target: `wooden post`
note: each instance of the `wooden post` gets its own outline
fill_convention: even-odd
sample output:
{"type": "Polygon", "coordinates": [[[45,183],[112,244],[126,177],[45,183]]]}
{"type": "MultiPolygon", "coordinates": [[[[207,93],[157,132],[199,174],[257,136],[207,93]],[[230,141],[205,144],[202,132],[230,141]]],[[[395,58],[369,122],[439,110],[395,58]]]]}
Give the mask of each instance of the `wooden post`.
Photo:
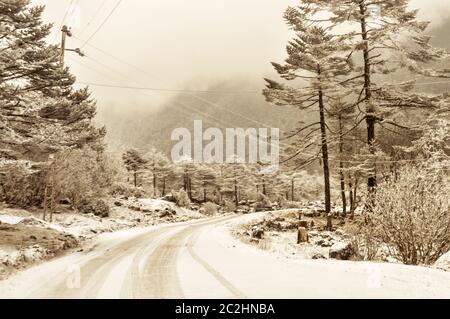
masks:
{"type": "Polygon", "coordinates": [[[308,230],[308,222],[302,220],[302,214],[300,211],[299,216],[298,235],[297,244],[299,244],[304,243],[309,241],[308,230]]]}
{"type": "Polygon", "coordinates": [[[298,239],[297,244],[305,243],[308,242],[308,232],[306,228],[304,227],[299,227],[298,230],[298,239]]]}

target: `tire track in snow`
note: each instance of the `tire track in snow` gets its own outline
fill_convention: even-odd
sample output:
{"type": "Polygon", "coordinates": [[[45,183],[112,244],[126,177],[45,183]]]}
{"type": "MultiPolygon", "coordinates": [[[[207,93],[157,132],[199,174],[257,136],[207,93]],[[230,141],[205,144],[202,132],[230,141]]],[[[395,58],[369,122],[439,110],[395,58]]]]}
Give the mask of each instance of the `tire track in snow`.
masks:
{"type": "Polygon", "coordinates": [[[189,253],[193,259],[206,269],[217,281],[229,291],[238,299],[247,299],[247,296],[241,291],[237,288],[203,259],[198,256],[195,252],[193,248],[194,247],[200,233],[196,233],[190,237],[187,244],[187,248],[189,253]]]}

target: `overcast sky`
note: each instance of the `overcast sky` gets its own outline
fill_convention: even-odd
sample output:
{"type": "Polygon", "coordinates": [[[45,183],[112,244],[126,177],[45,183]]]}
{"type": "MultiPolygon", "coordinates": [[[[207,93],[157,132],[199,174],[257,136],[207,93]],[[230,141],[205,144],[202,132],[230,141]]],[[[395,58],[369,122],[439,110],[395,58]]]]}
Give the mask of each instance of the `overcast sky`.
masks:
{"type": "MultiPolygon", "coordinates": [[[[79,81],[148,87],[206,89],[211,81],[238,77],[246,79],[258,89],[262,86],[262,77],[272,71],[269,61],[279,61],[284,58],[286,42],[291,36],[281,17],[286,7],[298,3],[298,0],[123,0],[112,15],[88,43],[108,53],[108,55],[87,44],[83,49],[88,56],[82,58],[68,51],[66,61],[79,81]],[[127,63],[120,62],[110,56],[111,55],[127,63]]],[[[85,40],[89,39],[119,0],[74,0],[77,6],[73,13],[67,16],[66,23],[71,24],[75,37],[67,41],[67,48],[80,47],[85,40]]],[[[99,101],[99,107],[122,105],[139,105],[151,108],[155,107],[170,97],[171,93],[150,93],[134,91],[92,87],[93,94],[99,101]]],[[[432,27],[436,27],[450,17],[450,7],[449,0],[413,0],[411,5],[421,9],[420,18],[434,21],[432,27]]],[[[71,0],[32,0],[36,4],[45,4],[47,8],[44,17],[48,22],[55,22],[55,29],[59,27],[71,0]]],[[[59,34],[55,33],[48,37],[50,41],[59,42],[59,34]]]]}

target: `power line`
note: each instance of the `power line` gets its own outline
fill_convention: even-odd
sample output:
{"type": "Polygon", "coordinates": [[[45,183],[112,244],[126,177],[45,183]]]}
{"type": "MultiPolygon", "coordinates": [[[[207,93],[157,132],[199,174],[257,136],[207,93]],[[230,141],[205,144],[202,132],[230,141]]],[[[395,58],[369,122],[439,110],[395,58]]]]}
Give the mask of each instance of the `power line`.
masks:
{"type": "Polygon", "coordinates": [[[97,9],[94,14],[82,30],[80,31],[80,35],[83,34],[92,23],[101,11],[105,4],[106,4],[107,0],[103,0],[103,1],[97,9]]]}
{"type": "Polygon", "coordinates": [[[98,83],[86,82],[79,81],[77,83],[85,85],[95,86],[100,87],[115,88],[135,90],[155,91],[162,92],[185,93],[203,93],[226,94],[238,94],[243,93],[256,94],[261,93],[257,91],[221,91],[199,90],[190,90],[161,88],[147,87],[129,86],[98,83]]]}
{"type": "Polygon", "coordinates": [[[88,44],[91,39],[98,33],[107,22],[109,19],[117,9],[122,2],[124,0],[119,0],[106,17],[103,21],[98,27],[91,35],[83,44],[81,47],[81,49],[88,44]]]}
{"type": "Polygon", "coordinates": [[[75,3],[75,0],[70,0],[69,4],[66,10],[59,27],[57,30],[57,31],[52,42],[55,43],[57,39],[59,32],[62,28],[67,17],[70,11],[73,7],[75,3]]]}
{"type": "MultiPolygon", "coordinates": [[[[148,91],[170,92],[185,93],[199,100],[229,112],[249,121],[268,127],[271,126],[240,114],[232,111],[215,103],[201,97],[195,95],[192,93],[237,93],[235,92],[205,91],[193,90],[180,90],[161,88],[155,88],[131,86],[105,84],[99,83],[81,82],[80,80],[79,84],[113,88],[129,89],[141,91],[143,90],[148,91]]],[[[374,161],[366,160],[368,161],[359,161],[343,160],[342,163],[355,164],[386,164],[414,162],[422,162],[427,160],[396,160],[374,161]]],[[[149,75],[149,73],[126,61],[116,57],[108,52],[93,45],[85,41],[86,44],[100,52],[111,57],[116,60],[133,68],[144,74],[149,75]]],[[[426,85],[446,83],[450,83],[450,81],[435,81],[437,82],[419,83],[415,83],[418,85],[426,85]]],[[[220,123],[222,121],[194,108],[195,112],[200,113],[211,118],[220,123]]],[[[333,162],[340,162],[341,160],[335,157],[330,157],[329,160],[333,162]]],[[[260,93],[256,91],[242,91],[238,93],[260,93]]],[[[392,84],[389,86],[402,86],[407,85],[404,83],[396,84],[392,84]]],[[[300,155],[317,156],[317,154],[309,154],[305,152],[300,155]]],[[[292,146],[284,143],[281,143],[282,146],[292,146]]],[[[184,103],[183,106],[189,108],[184,103]]],[[[82,39],[76,38],[80,40],[82,39]]]]}

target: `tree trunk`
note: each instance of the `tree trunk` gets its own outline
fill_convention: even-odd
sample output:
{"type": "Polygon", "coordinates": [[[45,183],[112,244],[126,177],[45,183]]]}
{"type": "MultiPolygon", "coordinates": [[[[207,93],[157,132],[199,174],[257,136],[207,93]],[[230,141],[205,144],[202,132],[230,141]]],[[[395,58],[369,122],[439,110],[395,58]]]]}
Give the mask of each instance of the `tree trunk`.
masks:
{"type": "Polygon", "coordinates": [[[156,175],[154,171],[153,174],[153,183],[154,195],[155,199],[157,195],[156,196],[157,181],[156,175]]]}
{"type": "Polygon", "coordinates": [[[137,187],[137,171],[134,171],[134,186],[137,187]]]}
{"type": "Polygon", "coordinates": [[[341,190],[342,208],[342,212],[344,217],[347,213],[347,203],[345,189],[345,179],[343,158],[344,146],[343,131],[342,118],[343,117],[339,116],[339,140],[340,166],[340,184],[341,190]]]}
{"type": "Polygon", "coordinates": [[[203,202],[206,203],[207,201],[207,192],[206,187],[204,184],[203,191],[203,202]]]}
{"type": "Polygon", "coordinates": [[[193,199],[192,192],[192,181],[190,176],[187,177],[188,185],[188,194],[189,198],[192,202],[193,199]]]}
{"type": "MultiPolygon", "coordinates": [[[[319,101],[320,117],[320,121],[322,144],[322,152],[323,166],[325,194],[325,209],[327,216],[327,229],[332,231],[331,201],[330,179],[328,150],[327,135],[327,131],[325,116],[325,110],[323,98],[323,94],[322,90],[319,90],[319,101]]],[[[318,73],[320,77],[321,71],[320,67],[318,64],[318,73]]]]}
{"type": "Polygon", "coordinates": [[[186,193],[188,192],[188,178],[187,174],[184,174],[183,177],[183,188],[186,193]]]}
{"type": "Polygon", "coordinates": [[[351,182],[351,178],[350,176],[349,187],[348,197],[350,201],[350,215],[352,219],[354,215],[354,208],[353,191],[353,183],[351,182]]]}
{"type": "Polygon", "coordinates": [[[266,184],[264,179],[263,183],[262,187],[263,185],[263,195],[267,196],[266,188],[266,184]]]}
{"type": "Polygon", "coordinates": [[[163,198],[166,194],[165,195],[166,191],[166,177],[164,177],[163,180],[162,194],[163,198]]]}
{"type": "Polygon", "coordinates": [[[351,198],[351,219],[354,219],[355,212],[357,204],[357,194],[358,182],[358,178],[356,174],[355,173],[354,187],[352,184],[351,188],[353,188],[353,195],[351,198]]]}
{"type": "Polygon", "coordinates": [[[235,202],[235,207],[236,205],[235,210],[237,213],[239,204],[238,192],[238,188],[237,181],[235,178],[234,182],[234,186],[235,202]]]}
{"type": "Polygon", "coordinates": [[[295,200],[294,191],[294,179],[292,179],[291,182],[291,199],[294,203],[295,200]]]}
{"type": "MultiPolygon", "coordinates": [[[[362,39],[365,43],[365,46],[363,50],[364,66],[364,75],[365,95],[364,99],[367,107],[366,112],[367,133],[369,150],[373,154],[375,154],[375,127],[376,119],[374,115],[373,115],[375,111],[372,102],[371,76],[370,59],[370,51],[368,43],[367,21],[366,20],[367,8],[365,2],[361,1],[359,5],[361,17],[361,23],[362,39]]],[[[370,205],[375,204],[373,194],[377,185],[376,174],[376,169],[374,166],[374,171],[369,175],[368,180],[369,201],[370,205]]]]}

